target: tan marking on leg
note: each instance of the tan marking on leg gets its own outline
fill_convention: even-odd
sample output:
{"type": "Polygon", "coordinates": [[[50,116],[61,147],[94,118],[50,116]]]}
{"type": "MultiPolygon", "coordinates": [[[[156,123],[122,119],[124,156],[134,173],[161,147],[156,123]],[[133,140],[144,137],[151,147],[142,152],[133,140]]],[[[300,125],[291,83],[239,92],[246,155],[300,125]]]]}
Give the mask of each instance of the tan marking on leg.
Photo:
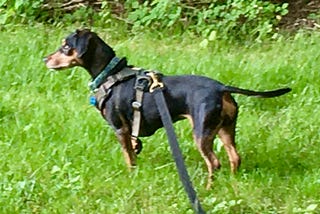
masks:
{"type": "Polygon", "coordinates": [[[131,137],[131,144],[134,151],[137,147],[138,145],[137,139],[135,139],[131,137]]]}
{"type": "Polygon", "coordinates": [[[197,138],[194,136],[196,143],[197,147],[207,166],[208,172],[208,180],[206,188],[208,189],[211,187],[212,183],[213,175],[213,171],[219,169],[221,165],[218,159],[213,151],[213,139],[216,133],[216,131],[212,136],[204,138],[197,138]]]}
{"type": "Polygon", "coordinates": [[[192,116],[189,114],[184,114],[180,116],[187,119],[188,119],[189,122],[193,130],[194,125],[194,122],[192,116]]]}
{"type": "Polygon", "coordinates": [[[121,145],[124,158],[126,163],[129,168],[130,169],[135,166],[136,156],[136,155],[133,150],[132,146],[131,137],[126,130],[117,130],[117,137],[121,145]]]}
{"type": "Polygon", "coordinates": [[[236,172],[240,165],[241,161],[240,157],[236,149],[235,142],[235,125],[232,124],[232,125],[226,127],[222,127],[219,131],[218,133],[219,137],[223,143],[225,149],[228,155],[231,169],[231,172],[234,173],[236,172]]]}
{"type": "Polygon", "coordinates": [[[241,160],[239,155],[236,149],[235,140],[235,131],[236,121],[238,110],[237,106],[230,93],[224,93],[222,101],[222,106],[223,104],[221,115],[223,119],[223,123],[221,128],[218,133],[219,136],[224,145],[224,147],[228,155],[231,169],[232,172],[235,173],[240,165],[241,160]]]}
{"type": "Polygon", "coordinates": [[[238,110],[237,106],[230,93],[226,92],[223,94],[222,101],[222,109],[221,116],[230,120],[231,121],[235,120],[237,116],[237,112],[238,110]]]}

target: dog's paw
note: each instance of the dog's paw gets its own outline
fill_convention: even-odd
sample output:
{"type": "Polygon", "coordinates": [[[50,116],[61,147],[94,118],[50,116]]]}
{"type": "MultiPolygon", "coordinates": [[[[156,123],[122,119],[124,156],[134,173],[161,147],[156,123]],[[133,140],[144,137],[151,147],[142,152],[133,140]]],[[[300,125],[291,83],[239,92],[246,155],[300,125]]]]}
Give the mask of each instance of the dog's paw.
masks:
{"type": "Polygon", "coordinates": [[[136,141],[135,145],[131,145],[133,146],[133,149],[136,155],[137,154],[138,155],[141,151],[143,147],[142,144],[141,140],[137,138],[136,141]]]}

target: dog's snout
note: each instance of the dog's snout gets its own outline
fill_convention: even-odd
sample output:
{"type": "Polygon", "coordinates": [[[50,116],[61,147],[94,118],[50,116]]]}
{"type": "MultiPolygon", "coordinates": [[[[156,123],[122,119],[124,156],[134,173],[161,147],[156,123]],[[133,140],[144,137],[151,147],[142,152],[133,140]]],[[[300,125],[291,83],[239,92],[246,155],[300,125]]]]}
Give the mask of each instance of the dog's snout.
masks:
{"type": "Polygon", "coordinates": [[[52,56],[50,55],[43,57],[43,61],[46,65],[51,59],[52,61],[52,56]]]}

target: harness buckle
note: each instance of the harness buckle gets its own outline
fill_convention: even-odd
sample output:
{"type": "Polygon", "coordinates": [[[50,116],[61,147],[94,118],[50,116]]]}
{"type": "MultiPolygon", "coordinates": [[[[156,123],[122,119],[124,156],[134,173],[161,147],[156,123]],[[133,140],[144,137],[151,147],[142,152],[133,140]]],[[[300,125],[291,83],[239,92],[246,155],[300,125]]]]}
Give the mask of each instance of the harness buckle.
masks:
{"type": "Polygon", "coordinates": [[[149,76],[143,75],[138,75],[137,78],[134,88],[139,90],[142,91],[147,91],[149,87],[151,84],[151,78],[149,76]]]}

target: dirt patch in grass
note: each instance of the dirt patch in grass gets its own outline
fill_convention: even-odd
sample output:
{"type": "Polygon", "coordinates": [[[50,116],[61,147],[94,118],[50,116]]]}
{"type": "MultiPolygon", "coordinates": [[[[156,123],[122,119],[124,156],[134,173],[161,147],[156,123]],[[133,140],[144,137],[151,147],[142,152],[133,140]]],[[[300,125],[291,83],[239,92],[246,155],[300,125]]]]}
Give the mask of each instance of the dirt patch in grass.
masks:
{"type": "Polygon", "coordinates": [[[283,18],[279,24],[279,27],[283,29],[296,30],[301,28],[314,29],[320,29],[320,1],[318,0],[289,0],[285,1],[281,0],[275,0],[272,2],[278,3],[282,3],[286,2],[289,3],[288,9],[289,11],[287,15],[283,17],[283,18]]]}

